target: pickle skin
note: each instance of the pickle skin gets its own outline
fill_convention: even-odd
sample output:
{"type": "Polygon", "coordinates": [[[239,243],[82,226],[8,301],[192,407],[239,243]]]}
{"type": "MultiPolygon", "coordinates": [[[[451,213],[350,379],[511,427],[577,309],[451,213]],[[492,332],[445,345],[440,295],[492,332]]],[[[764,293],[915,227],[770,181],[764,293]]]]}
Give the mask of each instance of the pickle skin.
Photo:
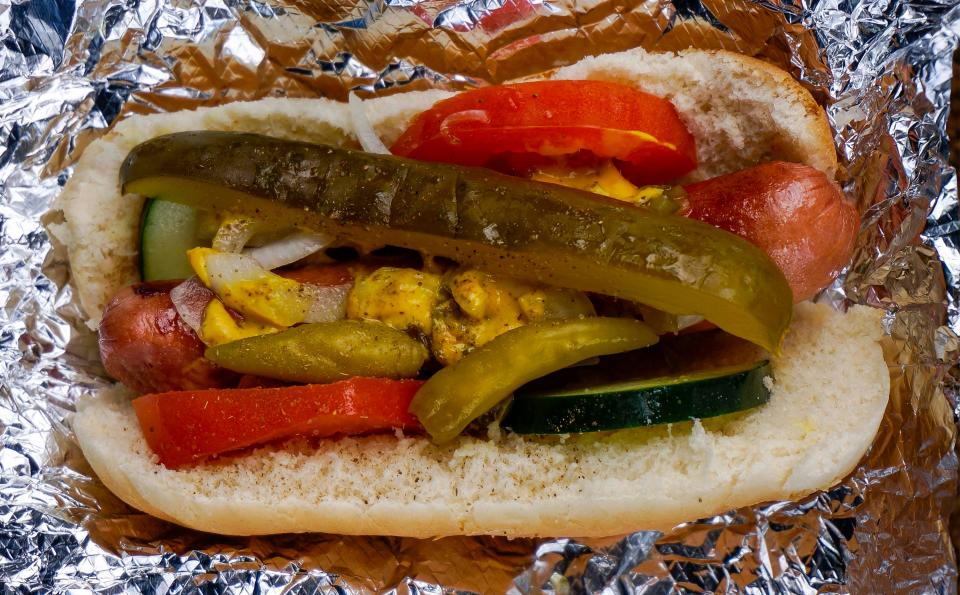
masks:
{"type": "Polygon", "coordinates": [[[763,251],[735,235],[692,219],[657,213],[580,190],[505,176],[488,170],[424,162],[243,133],[205,131],[179,133],[156,138],[133,148],[121,168],[120,179],[124,192],[179,202],[201,209],[246,214],[282,227],[294,226],[333,234],[363,245],[397,245],[448,258],[482,270],[549,285],[610,295],[642,303],[673,314],[699,315],[732,334],[777,353],[792,313],[792,293],[782,273],[763,251]]]}

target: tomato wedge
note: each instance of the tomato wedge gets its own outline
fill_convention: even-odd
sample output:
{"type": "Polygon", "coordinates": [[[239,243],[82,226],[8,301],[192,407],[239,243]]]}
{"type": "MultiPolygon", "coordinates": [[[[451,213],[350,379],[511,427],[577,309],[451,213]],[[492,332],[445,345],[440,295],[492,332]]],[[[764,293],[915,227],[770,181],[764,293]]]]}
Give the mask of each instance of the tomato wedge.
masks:
{"type": "Polygon", "coordinates": [[[694,140],[669,101],[618,83],[588,80],[554,80],[494,86],[468,91],[439,102],[416,118],[391,148],[394,154],[416,159],[472,166],[487,166],[497,158],[510,155],[573,156],[586,151],[598,157],[616,160],[625,174],[636,184],[658,184],[673,180],[696,168],[696,152],[694,140]]]}
{"type": "Polygon", "coordinates": [[[148,444],[166,467],[175,468],[198,462],[211,456],[295,436],[323,437],[367,433],[392,429],[421,430],[420,424],[408,411],[411,400],[423,382],[414,380],[396,380],[360,377],[329,384],[272,388],[218,389],[150,394],[134,399],[133,406],[148,444]]]}

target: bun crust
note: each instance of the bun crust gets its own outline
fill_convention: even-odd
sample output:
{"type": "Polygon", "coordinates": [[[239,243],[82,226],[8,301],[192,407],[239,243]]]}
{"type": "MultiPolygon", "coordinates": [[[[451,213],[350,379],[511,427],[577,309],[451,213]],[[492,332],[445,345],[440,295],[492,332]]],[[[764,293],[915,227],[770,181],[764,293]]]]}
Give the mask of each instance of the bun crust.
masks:
{"type": "Polygon", "coordinates": [[[678,523],[767,500],[798,497],[832,485],[852,470],[873,440],[888,401],[889,377],[882,353],[879,311],[859,306],[841,315],[824,305],[799,304],[782,356],[773,360],[775,379],[770,403],[734,419],[571,437],[565,441],[533,439],[510,435],[488,440],[465,437],[441,448],[420,437],[373,436],[274,446],[189,469],[171,471],[158,464],[145,442],[126,394],[109,392],[82,400],[72,424],[87,460],[108,488],[131,505],[148,513],[195,529],[225,534],[261,534],[285,532],[320,532],[428,537],[462,534],[598,537],[642,529],[666,529],[678,523]]]}

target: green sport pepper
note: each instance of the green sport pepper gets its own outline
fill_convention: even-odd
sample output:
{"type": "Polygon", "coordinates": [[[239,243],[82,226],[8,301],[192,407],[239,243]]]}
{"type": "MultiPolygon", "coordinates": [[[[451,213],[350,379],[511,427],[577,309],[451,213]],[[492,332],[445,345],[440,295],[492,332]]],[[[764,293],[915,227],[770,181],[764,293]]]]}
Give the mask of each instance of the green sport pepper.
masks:
{"type": "Polygon", "coordinates": [[[652,345],[658,341],[658,336],[645,324],[634,319],[596,317],[555,322],[536,323],[510,330],[470,353],[457,363],[439,371],[422,386],[411,403],[410,411],[415,414],[435,442],[442,443],[453,439],[472,421],[495,406],[519,387],[537,378],[593,357],[629,351],[652,345]]]}
{"type": "Polygon", "coordinates": [[[310,383],[328,383],[356,376],[398,378],[415,377],[429,355],[425,346],[405,333],[381,323],[342,320],[333,322],[301,325],[273,334],[251,337],[208,348],[204,356],[223,367],[234,371],[293,382],[310,383]]]}

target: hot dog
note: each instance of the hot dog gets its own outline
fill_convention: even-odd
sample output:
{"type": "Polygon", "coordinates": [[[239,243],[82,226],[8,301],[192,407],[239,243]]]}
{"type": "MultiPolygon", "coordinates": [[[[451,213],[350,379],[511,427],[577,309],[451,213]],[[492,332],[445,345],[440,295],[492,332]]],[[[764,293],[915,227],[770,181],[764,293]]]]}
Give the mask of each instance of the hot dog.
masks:
{"type": "MultiPolygon", "coordinates": [[[[671,179],[682,192],[657,191],[670,202],[662,214],[654,204],[624,205],[613,198],[590,197],[578,180],[558,180],[556,154],[529,159],[469,152],[499,174],[410,160],[372,156],[340,147],[351,138],[331,125],[345,109],[332,103],[275,102],[230,107],[232,114],[155,116],[153,126],[119,129],[107,147],[125,190],[137,192],[203,161],[222,162],[213,155],[249,155],[285,151],[269,169],[276,178],[229,176],[202,182],[279,204],[271,220],[290,220],[312,233],[336,237],[356,250],[343,316],[359,324],[379,324],[376,345],[390,345],[400,357],[378,368],[384,395],[418,370],[426,383],[407,399],[422,428],[397,421],[407,434],[271,443],[259,450],[229,453],[214,461],[197,458],[166,466],[154,460],[128,403],[102,396],[84,405],[74,422],[81,444],[103,480],[137,508],[186,525],[230,534],[302,530],[423,535],[466,533],[603,535],[642,527],[661,527],[683,519],[768,498],[787,497],[828,485],[850,470],[871,440],[886,401],[887,379],[872,311],[856,309],[844,316],[801,303],[786,343],[780,344],[795,301],[801,302],[823,288],[850,258],[857,214],[830,179],[835,162],[822,114],[789,133],[755,101],[742,115],[725,106],[734,125],[693,107],[689,87],[642,69],[687,64],[710,70],[716,85],[748,72],[797,101],[797,112],[809,117],[809,97],[782,73],[733,55],[691,52],[677,56],[650,55],[634,74],[638,53],[590,59],[568,71],[580,78],[614,78],[670,99],[700,147],[699,167],[671,179]],[[509,417],[488,438],[477,424],[457,438],[485,410],[477,398],[468,417],[442,409],[456,390],[497,398],[487,379],[511,378],[508,393],[539,375],[595,357],[643,347],[678,330],[679,314],[701,317],[759,347],[742,349],[772,361],[772,367],[728,370],[729,353],[710,356],[726,378],[763,380],[771,402],[710,423],[684,422],[674,430],[607,428],[613,432],[563,440],[523,436],[548,433],[543,425],[509,417]],[[290,173],[331,156],[356,179],[371,170],[396,181],[388,199],[375,184],[365,190],[389,204],[387,221],[360,202],[346,209],[330,168],[316,170],[323,181],[307,194],[290,173]],[[300,109],[310,113],[317,130],[309,140],[328,148],[263,138],[195,133],[155,140],[161,133],[203,129],[209,116],[238,129],[284,136],[275,123],[288,118],[293,138],[304,138],[300,109]],[[423,323],[377,299],[377,290],[410,278],[415,297],[436,283],[439,300],[423,323]],[[606,226],[623,221],[620,235],[587,235],[560,222],[512,218],[493,205],[525,205],[546,216],[552,205],[585,226],[595,213],[606,226]],[[384,243],[424,253],[422,268],[369,266],[366,254],[384,243]],[[489,313],[491,295],[514,316],[506,333],[464,322],[474,307],[489,313]],[[425,181],[453,179],[451,211],[438,208],[427,183],[419,193],[403,185],[426,171],[425,181]],[[345,491],[303,486],[296,478],[315,472],[319,461],[340,461],[321,473],[327,480],[356,486],[345,491]],[[664,246],[707,264],[700,269],[656,265],[664,246]],[[752,120],[758,146],[736,152],[729,131],[752,120]],[[629,232],[633,228],[665,234],[643,261],[629,232]],[[567,232],[587,243],[606,236],[624,249],[564,247],[567,232]],[[227,477],[249,496],[241,505],[228,491],[214,496],[206,487],[227,477]],[[806,458],[823,439],[838,444],[835,460],[815,462],[806,458]],[[616,489],[601,476],[611,463],[627,470],[627,484],[616,489]],[[121,443],[104,439],[109,425],[125,427],[134,438],[121,443]],[[585,501],[616,491],[603,512],[586,511],[585,501]],[[714,286],[718,274],[758,280],[737,290],[727,282],[714,286]],[[486,188],[505,188],[515,204],[482,198],[486,188]],[[750,163],[759,154],[790,161],[805,155],[808,164],[750,163]],[[204,496],[170,508],[167,495],[186,491],[204,496]],[[778,446],[759,454],[758,470],[746,469],[756,443],[778,446]],[[529,247],[534,235],[555,253],[541,257],[529,247]],[[456,212],[456,224],[446,228],[429,218],[456,212]],[[164,151],[187,162],[165,171],[164,151]],[[400,494],[423,481],[422,500],[400,494]],[[743,271],[724,259],[732,250],[740,255],[743,271]],[[532,344],[545,351],[526,364],[532,344]],[[358,228],[381,235],[366,243],[358,228]],[[784,139],[805,138],[805,151],[784,139]],[[844,402],[845,392],[868,396],[844,402]],[[592,261],[594,270],[570,268],[592,261]],[[470,366],[491,372],[467,375],[470,366]],[[421,356],[436,362],[420,369],[421,356]],[[559,307],[558,319],[542,314],[559,307]],[[849,379],[840,369],[860,370],[849,379]]],[[[251,310],[217,279],[218,254],[200,251],[191,260],[192,271],[239,317],[229,317],[249,338],[216,344],[207,328],[193,331],[208,342],[207,355],[241,373],[263,374],[264,365],[286,383],[302,371],[252,354],[294,353],[292,334],[311,313],[277,307],[307,284],[273,281],[270,294],[243,294],[248,301],[268,297],[251,310]],[[245,328],[246,318],[268,328],[245,328]]],[[[390,143],[400,143],[439,96],[432,93],[367,102],[374,129],[390,143]]],[[[64,197],[64,213],[74,232],[85,224],[75,208],[93,175],[80,167],[64,197]]],[[[649,162],[661,154],[621,134],[609,158],[630,164],[640,150],[649,162]]],[[[637,169],[635,164],[619,170],[640,192],[660,168],[637,169]]],[[[186,407],[220,397],[214,392],[152,397],[186,407]]],[[[580,143],[565,165],[607,149],[569,131],[580,143]]],[[[380,358],[375,348],[358,341],[346,366],[380,358]]],[[[308,361],[318,383],[341,381],[314,358],[308,361]]],[[[80,291],[88,309],[103,301],[104,286],[80,291]]],[[[100,322],[101,331],[131,317],[109,309],[100,322]]],[[[341,327],[329,326],[316,341],[321,355],[341,327]]],[[[660,141],[658,152],[687,152],[681,141],[660,141]]],[[[71,257],[82,279],[84,250],[76,246],[71,257]]],[[[123,243],[131,230],[110,230],[111,242],[123,243]]],[[[143,204],[115,190],[116,202],[143,204]]],[[[263,245],[272,246],[271,230],[260,231],[263,245]]],[[[556,407],[556,400],[530,399],[544,407],[556,407]]],[[[570,396],[547,387],[545,395],[570,396]]]]}
{"type": "Polygon", "coordinates": [[[160,392],[198,388],[227,387],[236,383],[239,375],[219,367],[203,357],[204,346],[193,330],[182,321],[170,298],[170,291],[177,282],[140,283],[124,289],[115,296],[105,311],[99,331],[99,340],[101,359],[109,375],[139,393],[160,392]]]}

